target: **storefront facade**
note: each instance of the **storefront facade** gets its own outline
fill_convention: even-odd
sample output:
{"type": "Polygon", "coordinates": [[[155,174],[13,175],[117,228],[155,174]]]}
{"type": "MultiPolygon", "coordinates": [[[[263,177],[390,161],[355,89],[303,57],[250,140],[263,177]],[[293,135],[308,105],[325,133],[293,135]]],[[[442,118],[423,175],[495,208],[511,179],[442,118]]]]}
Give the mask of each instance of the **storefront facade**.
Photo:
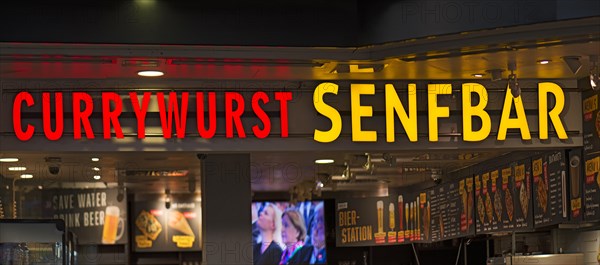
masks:
{"type": "Polygon", "coordinates": [[[79,233],[80,252],[98,256],[78,260],[78,264],[149,264],[153,262],[180,264],[252,264],[256,215],[271,201],[324,201],[322,206],[304,203],[296,208],[324,207],[328,264],[391,264],[395,259],[387,252],[396,252],[400,264],[429,264],[427,253],[440,252],[443,258],[476,264],[503,251],[507,232],[513,234],[510,254],[537,252],[516,250],[516,231],[528,242],[537,232],[561,238],[571,232],[579,235],[538,251],[547,254],[576,253],[575,241],[598,234],[600,188],[594,182],[597,177],[597,93],[589,81],[598,70],[600,7],[592,1],[576,1],[570,4],[560,1],[519,3],[485,1],[480,3],[439,1],[387,3],[345,2],[290,4],[259,3],[255,6],[231,7],[226,4],[179,4],[162,1],[142,1],[125,4],[28,5],[8,4],[5,21],[27,14],[21,24],[4,23],[0,46],[1,64],[0,158],[20,158],[2,165],[2,212],[6,219],[61,218],[71,230],[79,233]],[[104,235],[109,214],[122,219],[114,239],[85,234],[104,235]],[[471,248],[484,250],[477,255],[467,253],[467,239],[477,242],[471,248]],[[333,165],[314,164],[316,158],[336,158],[333,165]],[[146,69],[163,73],[158,77],[138,76],[146,69]],[[498,213],[489,212],[500,199],[506,202],[498,213]],[[576,171],[568,167],[576,156],[580,164],[576,171]],[[26,167],[25,172],[12,172],[9,167],[26,167]],[[101,157],[101,165],[88,161],[92,157],[101,157]],[[148,228],[166,220],[158,231],[148,228]],[[33,181],[21,177],[31,174],[33,181]]]}

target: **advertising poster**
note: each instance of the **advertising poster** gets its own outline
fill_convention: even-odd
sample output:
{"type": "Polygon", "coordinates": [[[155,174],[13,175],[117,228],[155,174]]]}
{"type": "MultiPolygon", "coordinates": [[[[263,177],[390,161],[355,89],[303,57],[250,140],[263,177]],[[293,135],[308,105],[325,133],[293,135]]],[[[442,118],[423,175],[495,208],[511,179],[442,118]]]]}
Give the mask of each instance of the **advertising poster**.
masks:
{"type": "Polygon", "coordinates": [[[323,201],[306,201],[293,204],[288,202],[278,201],[252,202],[253,254],[253,264],[327,264],[325,214],[323,201]]]}
{"type": "Polygon", "coordinates": [[[118,189],[48,189],[43,191],[42,195],[44,199],[43,211],[46,218],[59,219],[64,220],[67,227],[78,236],[79,244],[125,244],[128,242],[127,231],[127,202],[125,197],[120,201],[117,200],[118,194],[118,189]]]}
{"type": "Polygon", "coordinates": [[[496,188],[494,184],[498,177],[498,170],[484,172],[480,176],[482,181],[478,182],[479,178],[475,177],[476,185],[476,192],[477,214],[477,233],[487,233],[499,230],[497,217],[495,215],[495,211],[493,203],[494,192],[496,188]],[[480,183],[479,193],[477,191],[477,183],[480,183]]]}
{"type": "Polygon", "coordinates": [[[527,159],[514,163],[513,170],[515,176],[514,181],[514,211],[514,217],[515,223],[514,225],[515,231],[528,231],[533,230],[533,211],[531,191],[532,189],[531,160],[527,159]]]}
{"type": "Polygon", "coordinates": [[[152,200],[137,201],[134,203],[132,220],[133,232],[133,241],[134,251],[139,252],[158,252],[181,251],[197,251],[201,250],[201,206],[195,195],[191,194],[172,194],[168,208],[163,195],[152,200]]]}
{"type": "Polygon", "coordinates": [[[495,198],[495,205],[498,204],[497,211],[501,212],[499,216],[500,216],[499,220],[501,221],[501,231],[513,231],[515,222],[514,217],[514,193],[515,195],[514,180],[513,169],[511,165],[507,165],[501,168],[501,175],[497,181],[497,189],[495,197],[499,198],[496,200],[495,198]]]}
{"type": "MultiPolygon", "coordinates": [[[[390,225],[389,210],[390,201],[388,197],[374,197],[372,198],[354,198],[342,200],[336,202],[336,244],[338,247],[351,246],[370,246],[387,244],[387,231],[391,230],[390,225]],[[388,205],[388,208],[384,210],[384,205],[388,205]]],[[[407,211],[407,219],[409,215],[407,211]]]]}
{"type": "Polygon", "coordinates": [[[577,149],[569,151],[568,174],[568,190],[570,203],[569,204],[569,213],[570,221],[574,222],[578,222],[583,220],[584,211],[582,207],[582,200],[584,192],[584,186],[585,180],[584,175],[584,162],[582,158],[582,153],[581,149],[577,149]]]}

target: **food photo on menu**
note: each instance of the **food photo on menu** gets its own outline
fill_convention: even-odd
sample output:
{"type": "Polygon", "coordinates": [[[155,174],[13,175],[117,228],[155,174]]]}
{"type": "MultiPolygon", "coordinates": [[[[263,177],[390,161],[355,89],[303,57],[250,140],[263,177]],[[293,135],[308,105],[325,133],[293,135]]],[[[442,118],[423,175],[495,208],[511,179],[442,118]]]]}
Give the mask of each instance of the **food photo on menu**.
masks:
{"type": "Polygon", "coordinates": [[[278,264],[326,264],[327,260],[325,233],[324,201],[307,201],[294,204],[287,202],[252,202],[252,211],[253,265],[263,264],[267,265],[278,264]]]}

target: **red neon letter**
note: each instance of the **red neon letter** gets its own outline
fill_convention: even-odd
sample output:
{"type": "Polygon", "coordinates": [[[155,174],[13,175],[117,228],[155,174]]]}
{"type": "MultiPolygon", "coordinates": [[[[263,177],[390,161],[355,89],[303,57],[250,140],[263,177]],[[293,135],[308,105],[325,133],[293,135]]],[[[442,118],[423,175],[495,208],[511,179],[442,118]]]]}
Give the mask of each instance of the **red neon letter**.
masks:
{"type": "Polygon", "coordinates": [[[288,108],[287,101],[291,100],[292,98],[292,92],[275,92],[275,99],[279,101],[280,101],[280,113],[281,133],[281,137],[283,138],[287,138],[288,136],[288,108]]]}
{"type": "Polygon", "coordinates": [[[21,116],[21,105],[24,100],[28,107],[31,107],[34,103],[33,99],[30,93],[26,92],[21,92],[17,94],[17,95],[14,101],[13,108],[13,126],[15,134],[18,139],[22,141],[26,141],[30,139],[33,135],[34,131],[34,127],[28,123],[26,131],[22,131],[21,116]]]}
{"type": "Polygon", "coordinates": [[[244,111],[244,100],[241,94],[236,92],[225,92],[225,108],[226,130],[226,138],[233,138],[233,126],[235,125],[239,138],[245,138],[245,132],[242,125],[240,118],[244,111]],[[237,105],[237,108],[234,112],[233,107],[233,101],[236,101],[237,105]]]}
{"type": "Polygon", "coordinates": [[[145,117],[147,112],[151,94],[150,92],[144,92],[142,102],[142,106],[140,106],[138,100],[136,92],[130,92],[129,94],[133,109],[135,113],[137,120],[138,128],[137,133],[138,131],[138,138],[141,139],[145,138],[145,117]]]}
{"type": "Polygon", "coordinates": [[[182,94],[182,104],[181,111],[179,110],[176,92],[169,92],[168,111],[168,117],[166,117],[167,113],[166,114],[165,108],[164,93],[160,92],[157,93],[158,101],[159,111],[163,133],[164,138],[171,139],[172,129],[173,111],[175,116],[175,122],[177,138],[184,138],[185,134],[187,113],[189,93],[184,91],[182,94]]]}
{"type": "Polygon", "coordinates": [[[208,139],[212,138],[215,134],[216,130],[216,99],[215,92],[208,92],[208,98],[209,118],[208,116],[209,123],[209,127],[207,130],[205,127],[204,115],[205,111],[204,106],[204,92],[197,92],[196,95],[197,117],[197,125],[198,131],[201,137],[208,139]]]}
{"type": "Polygon", "coordinates": [[[47,139],[54,141],[60,139],[63,133],[64,128],[63,109],[63,99],[62,92],[55,92],[55,114],[56,124],[55,131],[52,131],[51,121],[50,98],[50,93],[44,92],[42,94],[43,116],[43,122],[44,132],[47,139]]]}
{"type": "Polygon", "coordinates": [[[72,94],[73,98],[73,110],[74,132],[74,139],[81,139],[81,125],[83,124],[87,139],[93,139],[94,137],[89,118],[93,111],[93,102],[91,97],[88,93],[82,92],[75,92],[72,94]],[[83,112],[81,109],[81,102],[86,103],[83,112]]]}
{"type": "Polygon", "coordinates": [[[262,101],[263,105],[269,102],[269,99],[266,93],[262,92],[256,92],[252,98],[252,108],[254,112],[264,125],[264,128],[261,130],[258,125],[253,126],[252,129],[257,138],[265,138],[269,135],[271,128],[271,124],[270,120],[268,116],[259,104],[259,101],[262,101]]]}
{"type": "Polygon", "coordinates": [[[122,102],[121,98],[117,93],[111,92],[102,92],[102,105],[103,123],[104,139],[110,139],[111,135],[110,127],[112,123],[117,138],[124,138],[120,124],[118,118],[122,111],[122,102]],[[114,112],[110,110],[111,101],[114,102],[115,107],[114,112]]]}

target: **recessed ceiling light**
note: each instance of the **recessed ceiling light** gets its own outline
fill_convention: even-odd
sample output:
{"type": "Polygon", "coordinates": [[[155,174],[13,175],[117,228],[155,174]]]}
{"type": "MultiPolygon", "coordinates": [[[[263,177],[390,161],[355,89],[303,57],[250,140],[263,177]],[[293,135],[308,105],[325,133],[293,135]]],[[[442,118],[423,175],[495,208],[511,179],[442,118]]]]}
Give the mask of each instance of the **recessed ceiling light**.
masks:
{"type": "Polygon", "coordinates": [[[474,74],[471,75],[474,77],[480,78],[484,76],[484,74],[478,73],[474,74]]]}
{"type": "Polygon", "coordinates": [[[101,159],[94,157],[90,159],[92,160],[90,161],[97,162],[101,159]]]}
{"type": "Polygon", "coordinates": [[[92,170],[95,171],[100,171],[100,168],[97,167],[93,167],[92,170]]]}
{"type": "Polygon", "coordinates": [[[329,164],[334,163],[334,160],[332,159],[319,159],[315,160],[315,163],[318,164],[329,164]]]}
{"type": "Polygon", "coordinates": [[[17,158],[0,158],[0,162],[17,162],[20,160],[17,158]]]}
{"type": "Polygon", "coordinates": [[[40,189],[43,189],[43,186],[39,185],[38,188],[38,189],[42,190],[40,189]]]}
{"type": "Polygon", "coordinates": [[[143,70],[136,73],[140,76],[147,77],[159,77],[164,75],[164,72],[156,70],[143,70]]]}
{"type": "Polygon", "coordinates": [[[23,179],[29,179],[33,178],[33,175],[31,174],[22,174],[20,177],[23,179]]]}
{"type": "Polygon", "coordinates": [[[18,166],[20,167],[9,167],[8,170],[11,171],[24,171],[28,169],[26,167],[22,167],[18,166]]]}
{"type": "Polygon", "coordinates": [[[547,64],[551,62],[551,60],[543,59],[545,60],[538,60],[537,63],[539,64],[543,64],[541,65],[547,64]]]}
{"type": "Polygon", "coordinates": [[[99,175],[95,175],[92,177],[96,180],[97,180],[101,179],[101,176],[99,175]]]}

